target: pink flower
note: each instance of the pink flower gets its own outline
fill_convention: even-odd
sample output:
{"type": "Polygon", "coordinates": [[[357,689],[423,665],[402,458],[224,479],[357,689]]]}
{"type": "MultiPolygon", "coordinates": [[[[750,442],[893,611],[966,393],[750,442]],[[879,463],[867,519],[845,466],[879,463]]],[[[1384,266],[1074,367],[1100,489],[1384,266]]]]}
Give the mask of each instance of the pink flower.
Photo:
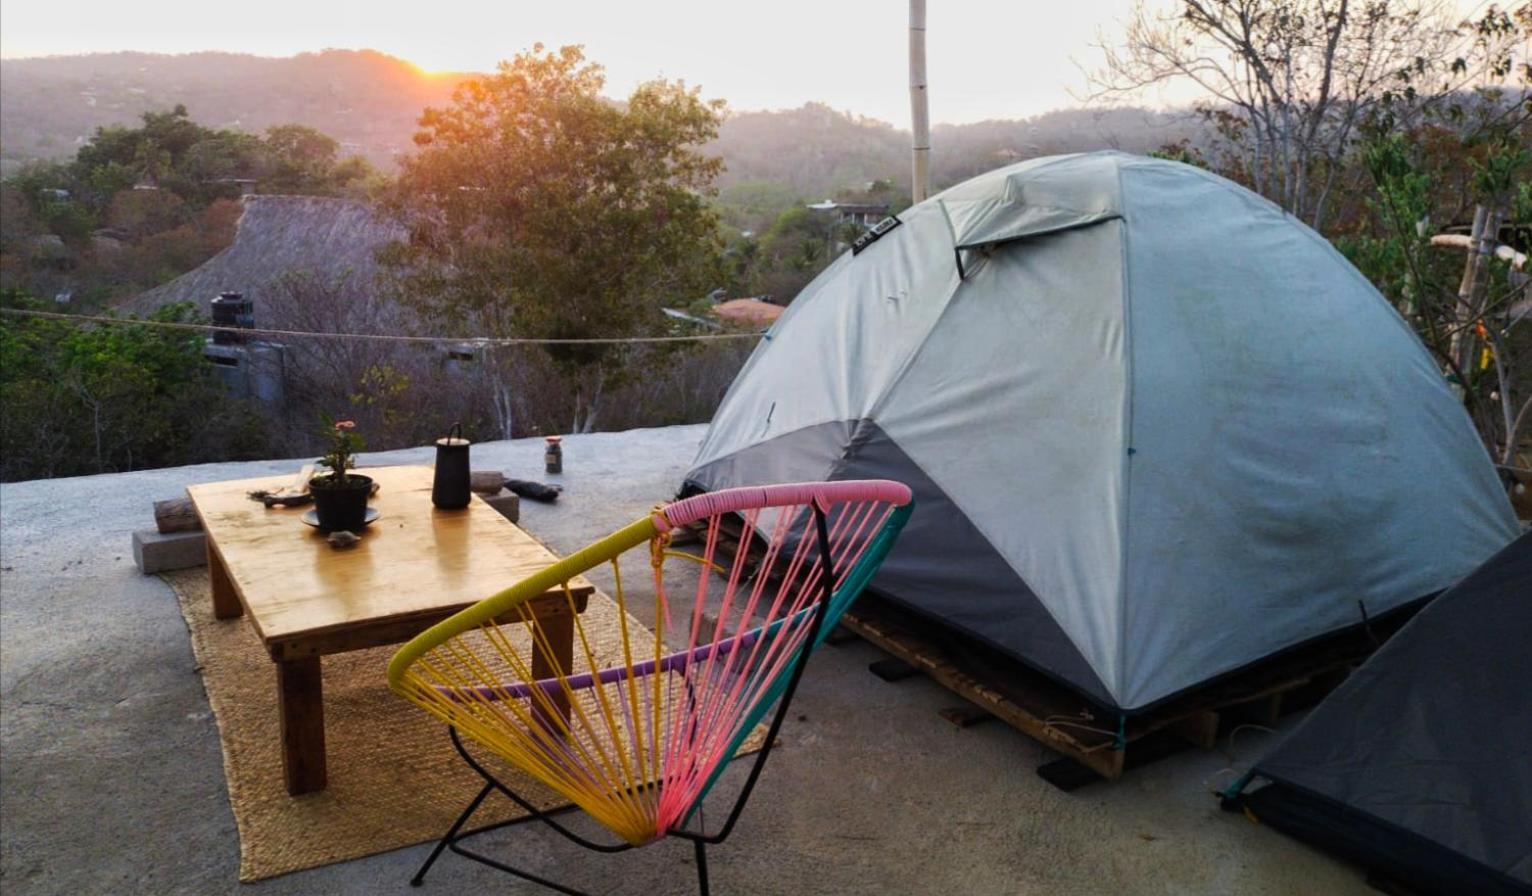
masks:
{"type": "Polygon", "coordinates": [[[349,431],[355,429],[356,423],[350,420],[343,420],[341,421],[337,421],[334,425],[335,429],[339,431],[349,431]]]}

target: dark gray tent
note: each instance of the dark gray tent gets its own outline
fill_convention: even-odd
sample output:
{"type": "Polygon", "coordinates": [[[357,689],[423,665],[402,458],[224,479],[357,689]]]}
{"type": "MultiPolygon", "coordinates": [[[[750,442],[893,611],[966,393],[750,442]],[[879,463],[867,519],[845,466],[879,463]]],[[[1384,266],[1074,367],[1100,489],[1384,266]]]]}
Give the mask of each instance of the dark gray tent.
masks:
{"type": "Polygon", "coordinates": [[[1344,855],[1419,893],[1532,893],[1532,536],[1529,532],[1423,610],[1256,765],[1236,791],[1263,780],[1268,785],[1228,800],[1228,806],[1245,808],[1261,822],[1344,855]]]}
{"type": "Polygon", "coordinates": [[[1515,518],[1489,457],[1434,361],[1389,303],[1326,240],[1265,199],[1199,168],[1108,151],[1031,160],[975,178],[900,213],[902,223],[837,260],[795,299],[742,370],[719,408],[686,481],[701,490],[795,480],[892,477],[913,487],[918,510],[872,586],[885,597],[1076,689],[1106,708],[1135,713],[1212,679],[1442,591],[1516,536],[1515,518]]]}

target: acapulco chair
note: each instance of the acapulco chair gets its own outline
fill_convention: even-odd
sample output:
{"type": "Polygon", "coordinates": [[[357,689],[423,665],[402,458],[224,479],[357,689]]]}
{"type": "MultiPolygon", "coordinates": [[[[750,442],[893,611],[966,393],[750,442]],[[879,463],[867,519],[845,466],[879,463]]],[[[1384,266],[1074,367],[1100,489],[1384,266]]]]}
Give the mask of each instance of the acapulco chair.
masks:
{"type": "Polygon", "coordinates": [[[569,557],[436,625],[406,644],[391,660],[387,675],[392,690],[447,723],[453,745],[485,782],[410,882],[418,886],[444,849],[572,896],[581,892],[465,847],[462,842],[486,831],[540,820],[571,841],[592,850],[613,854],[675,836],[693,842],[700,893],[709,894],[706,848],[728,838],[756,784],[810,655],[875,574],[913,508],[910,490],[898,482],[870,480],[738,488],[703,494],[667,505],[569,557]],[[602,843],[580,835],[499,780],[464,744],[465,739],[557,792],[620,839],[602,843]],[[581,621],[569,582],[607,563],[612,567],[620,642],[615,663],[598,661],[597,635],[581,621]],[[574,623],[575,667],[536,681],[532,663],[555,653],[526,605],[530,599],[563,588],[574,623]],[[724,823],[710,834],[692,821],[727,764],[770,713],[770,726],[724,823]],[[653,576],[652,632],[630,622],[619,559],[632,552],[653,576]],[[666,562],[679,555],[703,564],[690,611],[678,611],[666,590],[666,562]],[[465,830],[471,815],[496,790],[520,806],[527,816],[465,830]],[[670,546],[680,530],[701,534],[697,553],[683,554],[670,546]]]}

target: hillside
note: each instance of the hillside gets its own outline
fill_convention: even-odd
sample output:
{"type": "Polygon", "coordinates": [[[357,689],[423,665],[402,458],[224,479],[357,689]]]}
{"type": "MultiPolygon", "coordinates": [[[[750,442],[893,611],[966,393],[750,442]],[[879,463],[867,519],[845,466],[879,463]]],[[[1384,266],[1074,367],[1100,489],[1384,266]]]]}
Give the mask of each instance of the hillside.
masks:
{"type": "Polygon", "coordinates": [[[134,52],[0,60],[0,158],[7,174],[25,159],[69,157],[100,126],[137,124],[141,113],[184,104],[193,119],[209,127],[261,132],[274,125],[292,122],[318,128],[342,143],[343,154],[361,154],[378,165],[390,165],[395,154],[407,149],[416,118],[425,106],[446,102],[461,76],[427,75],[405,61],[373,51],[326,50],[282,59],[219,52],[167,55],[134,52]]]}
{"type": "MultiPolygon", "coordinates": [[[[786,186],[799,196],[822,197],[881,178],[908,185],[910,134],[886,123],[837,111],[816,102],[792,110],[733,113],[723,125],[718,139],[708,148],[722,156],[728,168],[718,183],[727,192],[748,183],[762,182],[786,186]]],[[[990,121],[960,125],[936,125],[932,135],[933,185],[940,189],[999,166],[1035,156],[1113,148],[1141,154],[1200,132],[1200,126],[1184,113],[1155,112],[1138,108],[1060,110],[1024,119],[990,121]]]]}
{"type": "MultiPolygon", "coordinates": [[[[416,119],[425,106],[446,103],[462,75],[427,75],[408,62],[374,51],[327,50],[283,59],[211,52],[182,55],[131,53],[0,60],[0,170],[9,175],[27,159],[69,157],[99,125],[137,125],[141,113],[185,104],[191,118],[209,127],[259,132],[272,125],[293,122],[312,126],[341,141],[343,154],[358,153],[386,169],[409,146],[416,119]]],[[[728,168],[719,185],[725,189],[766,182],[796,197],[821,197],[883,177],[907,184],[909,134],[886,123],[838,111],[817,102],[786,111],[732,111],[710,149],[723,157],[728,168]]],[[[1137,109],[1093,110],[1073,109],[1023,119],[936,126],[933,135],[933,179],[939,187],[1016,159],[1037,155],[1112,147],[1141,153],[1190,133],[1195,126],[1180,116],[1137,109]]]]}

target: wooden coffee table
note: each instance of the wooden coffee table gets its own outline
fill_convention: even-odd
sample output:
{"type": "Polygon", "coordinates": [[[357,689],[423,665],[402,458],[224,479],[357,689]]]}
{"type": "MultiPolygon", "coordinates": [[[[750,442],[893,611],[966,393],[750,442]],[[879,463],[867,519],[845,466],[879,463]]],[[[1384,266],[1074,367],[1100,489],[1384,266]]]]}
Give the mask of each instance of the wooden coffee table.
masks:
{"type": "MultiPolygon", "coordinates": [[[[285,778],[289,793],[296,795],[323,789],[327,783],[321,680],[322,655],[403,642],[442,619],[554,563],[559,558],[476,496],[465,510],[437,511],[430,502],[433,474],[431,467],[402,466],[362,469],[381,486],[370,503],[381,513],[352,548],[336,549],[299,518],[310,508],[266,508],[246,495],[254,489],[273,490],[291,481],[291,475],[194,485],[187,490],[205,529],[214,613],[220,619],[247,615],[275,664],[285,778]]],[[[533,677],[543,679],[571,669],[573,614],[563,589],[554,589],[530,603],[535,622],[546,635],[549,649],[534,656],[533,677]]],[[[583,612],[592,587],[583,577],[571,583],[574,612],[583,612]]]]}

